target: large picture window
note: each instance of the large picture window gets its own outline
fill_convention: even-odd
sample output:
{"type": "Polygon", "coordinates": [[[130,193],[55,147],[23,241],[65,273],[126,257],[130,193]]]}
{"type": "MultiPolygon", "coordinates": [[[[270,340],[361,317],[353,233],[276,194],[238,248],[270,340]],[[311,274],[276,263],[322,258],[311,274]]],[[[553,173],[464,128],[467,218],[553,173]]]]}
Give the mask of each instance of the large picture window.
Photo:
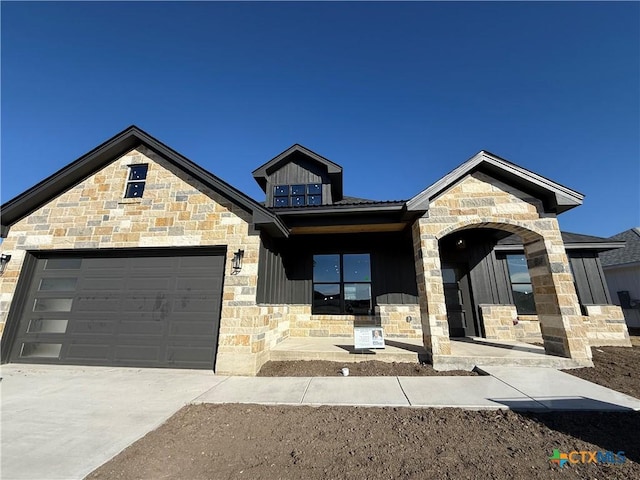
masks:
{"type": "Polygon", "coordinates": [[[507,254],[506,259],[508,268],[514,303],[519,314],[536,314],[534,295],[525,255],[519,254],[507,254]]]}
{"type": "Polygon", "coordinates": [[[325,254],[313,256],[313,303],[312,314],[336,314],[371,315],[373,311],[371,288],[370,254],[325,254]]]}

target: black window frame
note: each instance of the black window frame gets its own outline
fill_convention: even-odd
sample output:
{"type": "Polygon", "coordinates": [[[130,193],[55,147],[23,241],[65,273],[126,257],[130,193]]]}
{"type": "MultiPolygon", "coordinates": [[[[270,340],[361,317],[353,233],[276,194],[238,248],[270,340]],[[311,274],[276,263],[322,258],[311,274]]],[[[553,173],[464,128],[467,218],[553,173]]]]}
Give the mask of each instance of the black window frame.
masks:
{"type": "Polygon", "coordinates": [[[148,171],[149,164],[134,164],[128,166],[129,171],[125,187],[124,198],[133,199],[142,198],[144,193],[148,171]]]}
{"type": "Polygon", "coordinates": [[[309,206],[322,205],[322,183],[310,183],[306,184],[298,183],[296,184],[280,184],[274,186],[273,195],[273,207],[286,207],[309,206]]]}
{"type": "Polygon", "coordinates": [[[328,253],[325,252],[313,254],[314,267],[316,256],[338,255],[339,259],[339,280],[335,281],[316,281],[312,275],[312,286],[313,292],[311,310],[312,308],[312,315],[341,315],[370,316],[374,315],[375,305],[374,301],[372,276],[371,274],[372,266],[371,262],[372,256],[370,252],[360,252],[328,253]],[[344,258],[350,255],[367,255],[369,271],[368,273],[369,281],[360,281],[362,280],[353,281],[345,279],[344,258]],[[316,302],[316,285],[335,285],[339,286],[339,311],[335,312],[319,311],[316,302]],[[346,285],[368,285],[369,289],[369,305],[366,313],[353,310],[349,301],[345,297],[346,285]]]}
{"type": "Polygon", "coordinates": [[[512,272],[509,261],[509,257],[521,257],[525,259],[525,264],[527,264],[526,260],[526,255],[523,253],[506,253],[504,256],[504,260],[506,265],[507,277],[510,287],[510,294],[517,311],[518,315],[537,315],[535,298],[535,294],[533,289],[533,285],[531,281],[529,270],[527,265],[527,272],[528,280],[527,282],[519,281],[514,282],[511,277],[518,272],[512,272]],[[527,308],[527,305],[518,301],[519,297],[515,294],[523,292],[516,292],[515,286],[526,286],[527,284],[530,288],[531,292],[532,308],[527,308]]]}

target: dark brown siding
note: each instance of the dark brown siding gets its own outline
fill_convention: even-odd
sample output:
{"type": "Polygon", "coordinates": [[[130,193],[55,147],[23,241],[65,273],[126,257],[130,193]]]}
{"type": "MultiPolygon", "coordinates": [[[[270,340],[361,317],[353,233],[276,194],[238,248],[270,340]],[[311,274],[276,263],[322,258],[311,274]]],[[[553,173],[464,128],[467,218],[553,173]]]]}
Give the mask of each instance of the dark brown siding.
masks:
{"type": "Polygon", "coordinates": [[[323,183],[322,198],[323,204],[332,204],[330,182],[329,177],[322,167],[315,162],[311,161],[300,155],[295,158],[270,175],[267,180],[266,195],[266,204],[273,207],[273,190],[275,185],[287,185],[317,183],[323,183]]]}
{"type": "Polygon", "coordinates": [[[597,253],[585,251],[571,251],[568,255],[574,277],[580,304],[585,305],[594,305],[611,304],[608,288],[597,253]]]}
{"type": "Polygon", "coordinates": [[[497,259],[491,243],[483,243],[472,248],[470,254],[470,276],[472,285],[472,289],[476,304],[481,304],[485,303],[494,304],[509,304],[513,302],[510,293],[510,286],[508,282],[508,273],[506,269],[506,261],[497,259]]]}
{"type": "Polygon", "coordinates": [[[377,304],[417,304],[417,286],[411,239],[409,233],[391,234],[310,235],[291,238],[285,241],[275,241],[263,235],[260,256],[257,295],[257,303],[278,304],[312,304],[313,255],[324,253],[371,253],[372,293],[377,304]]]}
{"type": "Polygon", "coordinates": [[[262,234],[259,264],[257,291],[257,303],[270,304],[310,304],[312,300],[312,276],[311,257],[297,250],[299,246],[298,242],[284,241],[276,241],[270,238],[266,234],[262,234]]]}

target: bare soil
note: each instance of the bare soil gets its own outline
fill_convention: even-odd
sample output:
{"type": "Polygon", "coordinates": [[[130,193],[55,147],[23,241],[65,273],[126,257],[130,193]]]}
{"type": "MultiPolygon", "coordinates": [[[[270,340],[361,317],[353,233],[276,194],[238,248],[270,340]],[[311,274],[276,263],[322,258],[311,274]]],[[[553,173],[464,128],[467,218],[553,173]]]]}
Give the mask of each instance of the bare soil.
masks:
{"type": "Polygon", "coordinates": [[[339,376],[343,367],[348,367],[350,376],[476,376],[475,372],[461,370],[442,372],[434,370],[429,364],[385,362],[373,360],[364,362],[348,363],[325,361],[269,361],[261,369],[257,376],[271,377],[278,376],[311,377],[320,376],[339,376]]]}
{"type": "MultiPolygon", "coordinates": [[[[151,432],[89,475],[88,479],[483,479],[640,479],[640,412],[603,412],[517,413],[510,411],[467,411],[456,409],[437,409],[236,405],[187,405],[155,431],[151,432]],[[624,452],[626,460],[623,464],[577,463],[560,468],[548,460],[555,448],[564,453],[575,451],[624,452]]],[[[596,368],[572,370],[566,372],[638,397],[640,393],[638,369],[640,362],[640,338],[636,337],[633,348],[599,347],[593,349],[596,368]]],[[[433,373],[427,366],[397,367],[391,370],[389,365],[349,364],[351,375],[428,375],[433,373]]],[[[291,366],[269,365],[263,375],[276,372],[289,375],[289,367],[300,375],[336,375],[343,365],[326,362],[310,362],[291,366]]]]}
{"type": "Polygon", "coordinates": [[[618,391],[640,399],[640,337],[632,337],[633,348],[623,347],[592,347],[594,368],[587,368],[567,370],[565,372],[589,381],[618,391]]]}

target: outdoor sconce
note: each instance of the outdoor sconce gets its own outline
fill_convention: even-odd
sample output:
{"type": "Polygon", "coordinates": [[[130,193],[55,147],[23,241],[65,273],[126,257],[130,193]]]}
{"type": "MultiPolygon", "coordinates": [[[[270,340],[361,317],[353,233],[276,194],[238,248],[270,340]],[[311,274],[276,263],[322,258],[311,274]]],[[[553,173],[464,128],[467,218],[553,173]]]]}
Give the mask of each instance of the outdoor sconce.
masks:
{"type": "Polygon", "coordinates": [[[244,250],[240,249],[238,251],[234,253],[232,264],[232,268],[233,268],[232,274],[237,274],[241,271],[242,267],[243,260],[244,254],[244,250]]]}
{"type": "Polygon", "coordinates": [[[461,249],[461,250],[466,248],[466,241],[462,238],[460,238],[456,240],[455,244],[457,249],[461,249]]]}
{"type": "Polygon", "coordinates": [[[5,271],[7,265],[11,258],[11,255],[4,254],[0,254],[0,275],[2,275],[5,271]]]}

